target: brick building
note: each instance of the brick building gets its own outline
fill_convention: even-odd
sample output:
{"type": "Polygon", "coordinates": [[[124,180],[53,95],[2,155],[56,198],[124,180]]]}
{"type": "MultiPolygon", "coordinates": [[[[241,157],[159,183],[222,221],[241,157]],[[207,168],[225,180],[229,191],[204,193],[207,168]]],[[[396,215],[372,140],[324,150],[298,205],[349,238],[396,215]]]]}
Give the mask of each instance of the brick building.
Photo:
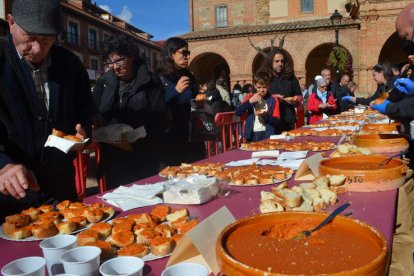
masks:
{"type": "Polygon", "coordinates": [[[231,86],[237,81],[250,81],[253,73],[259,67],[263,57],[255,48],[269,50],[273,39],[277,47],[279,39],[285,35],[284,47],[292,58],[296,75],[302,83],[310,84],[314,77],[323,68],[327,67],[328,58],[335,41],[335,32],[330,17],[336,8],[343,16],[339,31],[339,43],[349,54],[351,62],[347,68],[353,79],[359,86],[360,96],[375,91],[376,85],[372,79],[371,67],[380,61],[388,61],[398,63],[404,61],[406,57],[401,48],[401,42],[395,32],[395,19],[402,8],[412,1],[388,0],[250,0],[189,0],[191,32],[181,36],[189,41],[189,47],[192,52],[190,66],[199,81],[203,81],[220,77],[228,80],[231,86]]]}
{"type": "MultiPolygon", "coordinates": [[[[77,55],[83,62],[88,71],[90,79],[93,81],[104,71],[102,59],[105,41],[113,34],[123,33],[133,38],[137,43],[139,47],[141,56],[146,62],[150,70],[154,70],[159,64],[161,60],[161,50],[160,46],[151,40],[152,35],[145,32],[100,8],[94,4],[89,0],[61,0],[61,4],[63,15],[63,32],[59,37],[59,44],[69,49],[77,55]]],[[[6,15],[11,12],[13,0],[0,0],[0,18],[6,18],[6,15]]]]}

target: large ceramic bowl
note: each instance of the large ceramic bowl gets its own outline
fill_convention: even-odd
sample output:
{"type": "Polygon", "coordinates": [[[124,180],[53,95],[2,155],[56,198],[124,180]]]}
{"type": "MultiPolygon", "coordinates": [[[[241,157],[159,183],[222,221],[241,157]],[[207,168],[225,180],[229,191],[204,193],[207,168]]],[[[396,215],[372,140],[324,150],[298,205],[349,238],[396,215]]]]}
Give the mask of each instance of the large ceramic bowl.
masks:
{"type": "Polygon", "coordinates": [[[383,154],[394,153],[407,150],[409,146],[407,136],[398,134],[363,134],[355,136],[354,140],[354,144],[359,147],[363,147],[368,148],[375,154],[383,154]]]}
{"type": "Polygon", "coordinates": [[[388,164],[380,165],[381,162],[389,157],[381,155],[364,156],[358,155],[359,156],[340,157],[327,159],[320,161],[319,170],[320,175],[345,175],[347,179],[345,183],[350,191],[368,192],[377,191],[383,191],[397,188],[404,184],[407,167],[403,160],[395,158],[391,160],[388,164]]]}
{"type": "Polygon", "coordinates": [[[388,124],[365,124],[362,129],[363,132],[372,133],[393,133],[394,131],[398,131],[398,129],[400,125],[399,123],[390,123],[388,124]]]}
{"type": "Polygon", "coordinates": [[[295,212],[280,212],[263,214],[241,219],[226,227],[219,236],[216,247],[218,264],[223,275],[384,275],[387,263],[387,243],[383,235],[374,228],[365,223],[349,218],[341,216],[336,217],[332,223],[313,233],[311,237],[295,239],[296,234],[305,229],[311,229],[321,222],[329,214],[323,213],[295,212]]]}

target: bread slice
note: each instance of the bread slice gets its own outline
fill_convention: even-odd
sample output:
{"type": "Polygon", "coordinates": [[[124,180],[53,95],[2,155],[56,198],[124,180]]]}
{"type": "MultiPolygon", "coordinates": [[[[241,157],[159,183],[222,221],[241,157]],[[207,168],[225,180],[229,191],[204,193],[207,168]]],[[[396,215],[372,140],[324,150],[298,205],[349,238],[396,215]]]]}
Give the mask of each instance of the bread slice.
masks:
{"type": "Polygon", "coordinates": [[[341,154],[345,154],[349,153],[349,148],[347,144],[341,144],[340,146],[339,144],[337,149],[341,154]]]}
{"type": "Polygon", "coordinates": [[[177,229],[180,233],[184,234],[188,232],[198,224],[198,221],[196,220],[193,220],[189,221],[178,226],[177,229]]]}
{"type": "Polygon", "coordinates": [[[366,155],[371,155],[372,153],[371,149],[368,148],[358,147],[358,150],[361,154],[366,155]]]}
{"type": "Polygon", "coordinates": [[[346,185],[342,185],[340,186],[331,186],[329,189],[336,194],[340,194],[345,193],[349,190],[348,189],[346,185]]]}
{"type": "Polygon", "coordinates": [[[30,223],[31,219],[32,218],[28,215],[24,214],[13,214],[15,215],[6,216],[5,218],[5,222],[10,224],[14,224],[17,228],[21,227],[26,226],[30,223]]]}
{"type": "Polygon", "coordinates": [[[151,211],[151,215],[154,217],[158,218],[160,222],[162,222],[166,221],[166,217],[171,211],[171,207],[166,205],[158,205],[151,211]]]}
{"type": "Polygon", "coordinates": [[[315,189],[310,189],[306,190],[303,190],[302,197],[303,195],[303,199],[312,205],[314,204],[315,199],[319,198],[320,197],[320,193],[315,189]]]}
{"type": "Polygon", "coordinates": [[[145,245],[149,245],[149,242],[153,239],[157,237],[157,233],[154,230],[150,229],[139,229],[135,231],[136,238],[136,242],[139,244],[145,245]]]}
{"type": "Polygon", "coordinates": [[[303,201],[301,205],[297,207],[291,209],[292,211],[296,211],[311,212],[313,211],[313,207],[309,202],[305,201],[303,201]]]}
{"type": "Polygon", "coordinates": [[[326,203],[322,198],[318,197],[316,198],[315,198],[312,205],[314,210],[316,211],[320,211],[325,209],[327,208],[327,204],[326,203]]]}
{"type": "Polygon", "coordinates": [[[100,222],[95,224],[90,227],[90,230],[93,230],[98,232],[99,237],[104,239],[108,237],[111,234],[112,230],[112,225],[106,222],[100,222]]]}
{"type": "Polygon", "coordinates": [[[108,241],[113,245],[117,246],[118,247],[123,247],[134,243],[135,239],[135,238],[134,234],[130,231],[119,231],[121,232],[113,233],[112,233],[110,237],[106,240],[108,241]]]}
{"type": "Polygon", "coordinates": [[[188,215],[188,210],[185,208],[180,209],[176,210],[170,214],[169,213],[166,217],[167,221],[172,222],[178,219],[183,217],[187,217],[188,215]]]}
{"type": "Polygon", "coordinates": [[[22,210],[22,214],[30,216],[31,220],[31,221],[35,221],[38,220],[40,212],[41,211],[36,208],[32,207],[30,208],[23,211],[22,210]]]}
{"type": "Polygon", "coordinates": [[[114,257],[115,253],[115,251],[110,242],[104,241],[99,240],[95,242],[90,242],[85,244],[85,246],[95,246],[101,249],[101,255],[100,253],[101,260],[104,259],[102,260],[108,259],[114,257]]]}
{"type": "Polygon", "coordinates": [[[303,188],[299,186],[294,186],[290,189],[293,191],[294,191],[299,194],[302,194],[303,188]]]}
{"type": "Polygon", "coordinates": [[[83,246],[88,243],[98,241],[98,239],[99,235],[97,231],[91,230],[86,230],[82,232],[81,231],[78,235],[77,233],[77,243],[79,246],[83,246]]]}
{"type": "Polygon", "coordinates": [[[339,186],[344,184],[346,180],[346,176],[343,174],[339,175],[327,175],[327,177],[329,180],[330,186],[339,186]]]}
{"type": "Polygon", "coordinates": [[[328,189],[318,189],[319,192],[321,197],[326,204],[329,204],[334,205],[337,201],[337,197],[336,193],[333,192],[328,189]]]}
{"type": "Polygon", "coordinates": [[[158,237],[150,241],[150,246],[152,254],[153,254],[157,256],[165,256],[171,253],[174,248],[174,240],[171,238],[158,237]]]}
{"type": "Polygon", "coordinates": [[[122,248],[117,252],[119,256],[133,256],[141,258],[149,254],[149,252],[150,252],[148,247],[136,243],[134,244],[128,245],[122,248]]]}
{"type": "Polygon", "coordinates": [[[303,200],[301,195],[291,190],[287,190],[284,195],[283,205],[288,207],[293,208],[300,206],[303,200]]]}
{"type": "Polygon", "coordinates": [[[76,223],[69,221],[65,221],[60,223],[59,222],[56,226],[58,229],[60,234],[70,234],[77,229],[76,223]]]}
{"type": "Polygon", "coordinates": [[[261,191],[260,194],[261,198],[260,196],[260,201],[262,202],[268,200],[272,200],[272,201],[274,200],[276,196],[273,193],[265,191],[261,191]]]}
{"type": "Polygon", "coordinates": [[[9,236],[14,239],[24,239],[29,237],[32,236],[32,230],[31,232],[32,227],[30,224],[29,226],[25,226],[14,230],[9,236]]]}
{"type": "Polygon", "coordinates": [[[84,214],[84,215],[89,222],[92,223],[96,223],[102,220],[104,216],[104,214],[102,210],[98,209],[93,209],[89,208],[91,209],[85,209],[84,214]]]}
{"type": "Polygon", "coordinates": [[[33,223],[32,226],[32,234],[37,238],[46,238],[51,237],[57,234],[58,234],[59,231],[58,230],[53,222],[54,221],[45,221],[43,222],[33,223]]]}
{"type": "Polygon", "coordinates": [[[127,222],[120,223],[116,223],[118,224],[113,225],[112,229],[112,233],[117,233],[123,231],[131,231],[133,227],[133,224],[131,224],[126,221],[127,222]]]}
{"type": "Polygon", "coordinates": [[[313,180],[313,182],[317,187],[328,187],[329,185],[329,179],[325,176],[321,176],[316,178],[313,180]]]}
{"type": "Polygon", "coordinates": [[[259,207],[261,213],[277,212],[284,211],[283,205],[281,204],[279,204],[271,200],[267,200],[262,202],[261,203],[259,207]]]}
{"type": "Polygon", "coordinates": [[[315,189],[316,187],[317,186],[313,183],[301,183],[300,185],[299,183],[299,187],[303,188],[304,189],[315,189]]]}

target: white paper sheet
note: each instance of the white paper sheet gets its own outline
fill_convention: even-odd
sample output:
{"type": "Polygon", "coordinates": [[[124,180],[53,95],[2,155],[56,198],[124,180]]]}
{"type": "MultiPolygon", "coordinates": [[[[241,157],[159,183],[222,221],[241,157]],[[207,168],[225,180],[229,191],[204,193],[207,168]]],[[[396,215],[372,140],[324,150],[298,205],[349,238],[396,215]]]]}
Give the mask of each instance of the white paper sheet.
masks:
{"type": "Polygon", "coordinates": [[[295,159],[301,159],[306,158],[308,151],[296,151],[292,152],[284,152],[279,155],[278,160],[295,159]]]}

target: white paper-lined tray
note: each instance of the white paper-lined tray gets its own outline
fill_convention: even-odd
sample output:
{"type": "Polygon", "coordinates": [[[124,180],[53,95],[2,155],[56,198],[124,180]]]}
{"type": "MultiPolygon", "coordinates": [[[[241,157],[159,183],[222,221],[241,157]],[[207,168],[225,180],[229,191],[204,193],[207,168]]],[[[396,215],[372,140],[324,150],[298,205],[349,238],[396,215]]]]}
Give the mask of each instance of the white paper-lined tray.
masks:
{"type": "Polygon", "coordinates": [[[66,153],[70,151],[77,151],[82,150],[82,149],[89,140],[89,138],[85,139],[81,142],[78,142],[58,137],[58,136],[53,135],[49,135],[47,140],[44,146],[47,147],[54,147],[66,153]]]}

